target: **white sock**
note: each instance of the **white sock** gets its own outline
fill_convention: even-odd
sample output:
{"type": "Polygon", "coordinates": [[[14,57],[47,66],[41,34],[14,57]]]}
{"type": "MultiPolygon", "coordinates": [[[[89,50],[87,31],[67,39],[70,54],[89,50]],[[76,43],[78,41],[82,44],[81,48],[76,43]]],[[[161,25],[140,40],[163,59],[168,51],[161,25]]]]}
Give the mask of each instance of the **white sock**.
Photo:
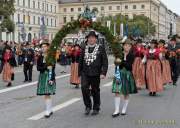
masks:
{"type": "Polygon", "coordinates": [[[122,114],[125,114],[128,106],[129,100],[124,100],[124,102],[122,110],[122,114]]]}
{"type": "Polygon", "coordinates": [[[46,115],[49,115],[52,111],[52,100],[51,99],[47,99],[45,100],[46,104],[46,115]]]}
{"type": "Polygon", "coordinates": [[[120,97],[115,97],[114,100],[115,106],[115,110],[113,114],[118,114],[119,113],[120,101],[120,97]]]}

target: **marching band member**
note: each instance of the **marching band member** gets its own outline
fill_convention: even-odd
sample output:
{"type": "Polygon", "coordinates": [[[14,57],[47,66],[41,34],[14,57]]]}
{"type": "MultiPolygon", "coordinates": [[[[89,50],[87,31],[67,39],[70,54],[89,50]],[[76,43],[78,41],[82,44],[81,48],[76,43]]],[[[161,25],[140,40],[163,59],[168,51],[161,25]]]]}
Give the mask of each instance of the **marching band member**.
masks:
{"type": "Polygon", "coordinates": [[[137,93],[137,89],[135,83],[132,73],[132,67],[135,57],[132,50],[132,44],[131,40],[127,39],[124,43],[123,45],[124,53],[124,57],[122,61],[120,59],[116,58],[115,63],[116,67],[115,68],[115,74],[112,87],[112,92],[115,93],[114,104],[115,102],[115,110],[113,114],[112,113],[112,117],[116,117],[120,115],[120,111],[119,109],[121,100],[120,96],[122,95],[124,99],[124,102],[122,110],[121,115],[126,115],[126,111],[128,106],[129,100],[129,95],[135,93],[137,93]]]}
{"type": "Polygon", "coordinates": [[[44,96],[45,100],[46,107],[45,118],[49,118],[53,113],[52,108],[52,102],[51,95],[55,95],[56,88],[55,73],[55,65],[51,66],[48,66],[46,62],[46,58],[49,47],[49,43],[47,43],[43,42],[41,45],[42,50],[42,54],[39,57],[37,61],[37,69],[40,73],[38,82],[37,95],[44,96]]]}

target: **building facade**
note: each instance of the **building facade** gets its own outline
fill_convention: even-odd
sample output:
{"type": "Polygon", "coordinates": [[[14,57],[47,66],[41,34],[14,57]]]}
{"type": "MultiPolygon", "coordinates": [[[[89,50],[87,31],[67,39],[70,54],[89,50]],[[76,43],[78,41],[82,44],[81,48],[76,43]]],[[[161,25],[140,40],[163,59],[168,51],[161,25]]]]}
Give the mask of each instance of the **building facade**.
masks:
{"type": "Polygon", "coordinates": [[[160,39],[167,39],[168,35],[172,32],[172,34],[176,34],[176,28],[175,26],[176,22],[176,18],[173,12],[169,11],[167,7],[159,0],[60,0],[59,5],[59,23],[60,27],[66,23],[78,18],[78,15],[83,12],[85,4],[86,5],[87,5],[92,9],[97,7],[98,11],[97,17],[108,16],[110,15],[113,16],[120,13],[132,19],[134,15],[143,15],[149,17],[153,22],[156,27],[156,31],[155,38],[160,39]],[[171,27],[171,31],[170,30],[171,27]]]}
{"type": "Polygon", "coordinates": [[[15,0],[15,10],[16,10],[12,18],[15,24],[15,32],[10,34],[4,33],[3,34],[3,40],[13,40],[17,42],[30,41],[31,41],[34,39],[39,39],[42,37],[41,26],[43,23],[43,21],[46,26],[47,30],[47,37],[45,37],[50,39],[48,40],[52,40],[58,30],[59,23],[58,16],[58,1],[56,0],[15,0]],[[23,37],[22,37],[22,33],[25,36],[23,37]],[[24,41],[22,38],[25,38],[24,41]]]}
{"type": "Polygon", "coordinates": [[[176,20],[176,31],[179,36],[180,36],[180,16],[178,16],[176,20]]]}

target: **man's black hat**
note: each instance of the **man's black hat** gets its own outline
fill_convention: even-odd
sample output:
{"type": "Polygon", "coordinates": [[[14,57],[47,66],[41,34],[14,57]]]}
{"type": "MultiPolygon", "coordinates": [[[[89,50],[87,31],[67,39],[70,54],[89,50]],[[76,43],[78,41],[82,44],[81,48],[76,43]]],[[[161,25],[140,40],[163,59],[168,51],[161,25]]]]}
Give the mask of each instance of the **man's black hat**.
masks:
{"type": "Polygon", "coordinates": [[[90,31],[88,35],[85,37],[88,38],[91,36],[98,38],[98,36],[95,31],[90,31]]]}

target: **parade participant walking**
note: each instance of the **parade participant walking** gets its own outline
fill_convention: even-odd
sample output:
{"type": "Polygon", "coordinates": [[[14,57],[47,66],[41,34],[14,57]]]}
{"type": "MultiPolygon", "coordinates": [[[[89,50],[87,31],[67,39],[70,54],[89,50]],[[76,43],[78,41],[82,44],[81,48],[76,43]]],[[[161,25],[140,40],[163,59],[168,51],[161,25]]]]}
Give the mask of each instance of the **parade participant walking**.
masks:
{"type": "Polygon", "coordinates": [[[149,95],[152,96],[156,96],[156,93],[162,91],[163,91],[163,84],[162,71],[160,59],[161,61],[162,57],[162,56],[159,49],[157,47],[157,42],[156,40],[152,40],[150,43],[150,49],[147,50],[147,55],[146,53],[147,61],[146,74],[147,86],[149,91],[149,95]]]}
{"type": "Polygon", "coordinates": [[[14,79],[14,68],[16,65],[15,57],[13,55],[12,50],[10,46],[5,46],[3,54],[2,53],[3,59],[3,78],[4,82],[8,82],[9,83],[5,86],[9,87],[12,86],[12,82],[14,79]]]}
{"type": "Polygon", "coordinates": [[[169,85],[167,84],[172,83],[171,73],[170,64],[168,60],[167,59],[167,48],[165,46],[165,40],[162,40],[162,38],[159,42],[158,47],[160,51],[160,52],[162,55],[161,63],[162,65],[162,72],[163,84],[165,85],[169,85]]]}
{"type": "Polygon", "coordinates": [[[75,88],[79,88],[80,80],[79,75],[78,77],[78,72],[79,60],[81,49],[80,51],[80,46],[79,45],[75,45],[72,51],[71,57],[72,59],[71,68],[71,72],[70,83],[76,86],[75,87],[75,88]]]}
{"type": "Polygon", "coordinates": [[[53,113],[52,108],[52,102],[51,95],[55,95],[56,88],[55,73],[55,65],[51,66],[48,66],[46,62],[46,58],[49,47],[49,43],[45,43],[45,42],[41,44],[42,52],[42,53],[39,57],[37,61],[37,69],[40,73],[38,82],[37,95],[44,96],[45,100],[46,108],[45,118],[49,118],[53,113]]]}
{"type": "Polygon", "coordinates": [[[63,68],[64,69],[60,72],[62,73],[66,73],[66,69],[68,64],[67,56],[66,45],[63,45],[61,49],[60,60],[60,64],[63,68]]]}
{"type": "Polygon", "coordinates": [[[23,62],[24,66],[23,69],[25,78],[24,82],[29,82],[27,81],[32,82],[32,73],[34,62],[34,53],[33,49],[29,48],[28,44],[27,43],[27,47],[24,51],[23,56],[23,62]]]}
{"type": "Polygon", "coordinates": [[[132,69],[133,74],[136,84],[137,88],[140,89],[144,88],[146,83],[145,82],[145,66],[143,62],[144,60],[143,61],[144,53],[144,47],[142,45],[142,40],[140,39],[138,39],[135,46],[134,50],[135,58],[132,69]]]}
{"type": "Polygon", "coordinates": [[[169,59],[171,68],[171,72],[173,83],[173,85],[177,85],[177,82],[179,74],[178,69],[179,71],[180,67],[178,64],[178,63],[180,59],[180,54],[178,54],[178,57],[176,52],[178,51],[179,48],[180,50],[180,45],[178,48],[177,44],[176,39],[175,37],[172,37],[170,41],[170,43],[168,47],[169,55],[169,59]],[[178,59],[179,57],[179,60],[178,59]]]}
{"type": "Polygon", "coordinates": [[[124,56],[123,60],[121,60],[117,58],[115,61],[115,66],[116,64],[115,70],[115,74],[112,87],[112,92],[115,93],[114,104],[115,102],[115,110],[113,114],[112,113],[112,117],[116,117],[120,115],[120,109],[119,111],[121,99],[120,96],[122,95],[124,99],[124,102],[122,110],[121,115],[126,115],[126,113],[129,101],[129,95],[132,94],[137,93],[137,89],[135,83],[132,73],[132,67],[135,57],[132,50],[132,41],[128,39],[124,42],[123,46],[124,52],[124,56]]]}
{"type": "Polygon", "coordinates": [[[108,69],[108,60],[107,55],[105,49],[102,45],[97,44],[97,39],[98,37],[94,31],[90,31],[87,37],[87,45],[82,50],[82,52],[80,56],[79,67],[79,76],[81,76],[81,86],[83,98],[84,103],[86,108],[85,111],[85,115],[89,115],[92,108],[92,104],[90,94],[90,89],[91,87],[91,92],[93,99],[93,110],[92,115],[96,115],[99,114],[100,108],[100,102],[101,104],[100,97],[100,78],[104,80],[108,69]]]}

